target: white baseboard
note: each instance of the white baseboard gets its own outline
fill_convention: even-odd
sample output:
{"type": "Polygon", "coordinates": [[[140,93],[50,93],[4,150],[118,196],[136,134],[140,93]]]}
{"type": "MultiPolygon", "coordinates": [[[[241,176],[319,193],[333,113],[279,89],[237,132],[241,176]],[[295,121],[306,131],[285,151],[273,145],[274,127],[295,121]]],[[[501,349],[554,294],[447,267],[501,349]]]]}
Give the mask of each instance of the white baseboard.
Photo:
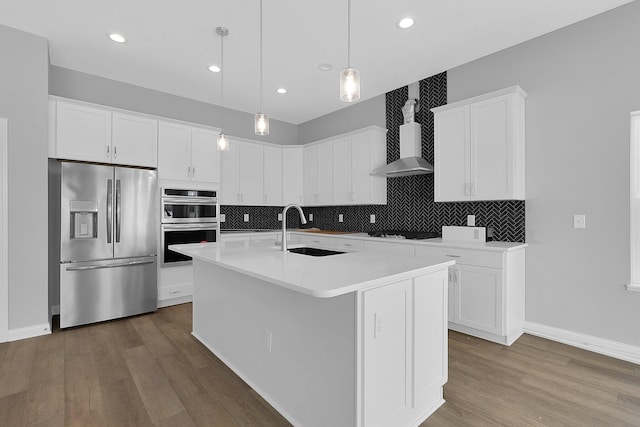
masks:
{"type": "Polygon", "coordinates": [[[537,336],[608,356],[640,365],[640,347],[575,332],[531,322],[524,322],[524,331],[529,334],[537,336]]]}
{"type": "Polygon", "coordinates": [[[626,287],[627,290],[629,291],[640,292],[640,284],[627,284],[626,287]]]}
{"type": "Polygon", "coordinates": [[[36,325],[22,328],[12,329],[9,330],[8,333],[7,341],[15,341],[23,339],[46,335],[51,333],[51,326],[47,323],[36,325]]]}
{"type": "Polygon", "coordinates": [[[181,304],[188,303],[193,301],[193,299],[192,295],[189,295],[180,297],[161,300],[158,300],[157,308],[161,308],[181,304]]]}

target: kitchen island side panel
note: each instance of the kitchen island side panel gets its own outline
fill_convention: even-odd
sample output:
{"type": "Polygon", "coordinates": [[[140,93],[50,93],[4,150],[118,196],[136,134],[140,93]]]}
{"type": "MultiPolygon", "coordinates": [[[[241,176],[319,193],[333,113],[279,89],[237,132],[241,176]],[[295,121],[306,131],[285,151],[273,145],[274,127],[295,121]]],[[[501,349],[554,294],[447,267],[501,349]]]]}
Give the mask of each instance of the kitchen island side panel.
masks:
{"type": "Polygon", "coordinates": [[[207,347],[294,425],[315,426],[328,425],[341,426],[356,424],[356,306],[355,293],[329,298],[315,298],[274,285],[194,258],[193,335],[207,347]]]}

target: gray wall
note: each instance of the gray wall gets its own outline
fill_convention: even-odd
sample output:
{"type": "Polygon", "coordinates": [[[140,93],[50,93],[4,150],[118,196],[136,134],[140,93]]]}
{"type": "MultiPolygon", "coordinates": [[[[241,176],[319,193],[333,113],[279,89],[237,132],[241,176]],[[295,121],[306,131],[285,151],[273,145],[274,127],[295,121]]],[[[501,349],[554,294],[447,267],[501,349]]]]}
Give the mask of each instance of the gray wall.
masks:
{"type": "MultiPolygon", "coordinates": [[[[196,123],[209,126],[220,127],[220,110],[219,106],[161,92],[96,76],[81,72],[51,65],[49,77],[49,94],[58,96],[164,117],[196,123]]],[[[270,134],[266,136],[257,136],[254,132],[254,114],[229,109],[225,109],[224,130],[228,135],[286,145],[298,143],[298,127],[290,123],[270,119],[270,134]]]]}
{"type": "Polygon", "coordinates": [[[629,168],[630,112],[640,109],[640,56],[637,52],[640,39],[640,2],[634,2],[614,10],[449,71],[448,94],[451,102],[516,84],[521,85],[529,94],[526,103],[526,212],[527,266],[526,320],[533,322],[638,346],[640,342],[640,293],[627,292],[623,285],[630,280],[629,233],[629,168]],[[586,229],[572,229],[573,214],[586,214],[586,229]]]}
{"type": "Polygon", "coordinates": [[[47,244],[47,184],[48,90],[48,47],[46,39],[0,25],[0,117],[8,118],[8,211],[9,233],[8,238],[9,262],[9,330],[48,323],[47,244]]]}
{"type": "Polygon", "coordinates": [[[381,95],[371,99],[359,102],[337,111],[301,124],[298,126],[298,136],[300,144],[304,144],[334,136],[339,134],[373,125],[377,125],[382,127],[386,127],[385,95],[381,95]]]}

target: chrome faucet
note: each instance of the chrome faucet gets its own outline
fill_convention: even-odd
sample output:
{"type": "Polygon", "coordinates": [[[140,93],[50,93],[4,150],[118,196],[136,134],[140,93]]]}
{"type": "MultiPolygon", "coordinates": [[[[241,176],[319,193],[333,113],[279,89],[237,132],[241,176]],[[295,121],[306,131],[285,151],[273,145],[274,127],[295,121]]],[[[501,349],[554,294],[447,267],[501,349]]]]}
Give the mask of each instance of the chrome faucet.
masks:
{"type": "Polygon", "coordinates": [[[282,251],[287,253],[287,245],[286,228],[287,212],[289,208],[293,207],[297,209],[300,215],[302,225],[307,223],[304,213],[302,209],[299,205],[295,204],[289,204],[283,209],[282,220],[282,251]]]}

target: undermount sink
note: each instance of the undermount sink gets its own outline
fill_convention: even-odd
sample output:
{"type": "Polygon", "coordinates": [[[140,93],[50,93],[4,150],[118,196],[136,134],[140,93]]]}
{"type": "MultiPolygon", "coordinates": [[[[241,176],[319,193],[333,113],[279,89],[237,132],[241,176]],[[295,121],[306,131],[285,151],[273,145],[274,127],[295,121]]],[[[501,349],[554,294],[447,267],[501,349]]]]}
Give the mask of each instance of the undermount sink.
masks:
{"type": "Polygon", "coordinates": [[[308,247],[300,247],[288,249],[289,252],[317,257],[341,254],[345,253],[345,252],[330,250],[318,248],[308,247]]]}

